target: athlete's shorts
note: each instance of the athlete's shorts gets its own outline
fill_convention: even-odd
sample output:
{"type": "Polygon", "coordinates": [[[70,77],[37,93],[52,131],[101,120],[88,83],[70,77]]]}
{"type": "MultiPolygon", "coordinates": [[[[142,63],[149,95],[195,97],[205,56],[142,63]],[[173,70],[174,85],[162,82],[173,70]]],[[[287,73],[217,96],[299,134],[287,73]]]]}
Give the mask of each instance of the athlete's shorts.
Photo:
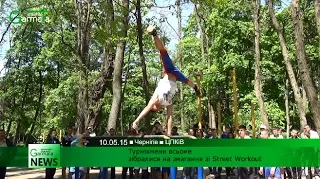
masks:
{"type": "Polygon", "coordinates": [[[171,105],[173,100],[173,98],[177,90],[177,87],[176,82],[169,80],[165,78],[160,80],[156,89],[155,92],[157,94],[160,101],[161,105],[166,106],[171,105]]]}
{"type": "Polygon", "coordinates": [[[176,77],[177,81],[179,81],[183,83],[187,83],[188,79],[173,63],[166,50],[162,50],[161,52],[160,50],[161,58],[164,68],[164,73],[170,73],[174,75],[176,77]]]}

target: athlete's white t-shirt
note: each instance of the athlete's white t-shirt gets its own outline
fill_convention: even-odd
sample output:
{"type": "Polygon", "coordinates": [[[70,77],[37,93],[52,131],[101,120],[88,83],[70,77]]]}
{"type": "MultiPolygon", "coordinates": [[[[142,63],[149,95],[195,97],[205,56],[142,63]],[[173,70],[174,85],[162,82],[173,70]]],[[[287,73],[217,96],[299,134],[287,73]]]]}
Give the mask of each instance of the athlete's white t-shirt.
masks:
{"type": "Polygon", "coordinates": [[[170,80],[166,78],[164,78],[160,80],[156,89],[155,92],[157,94],[160,101],[161,105],[166,106],[171,105],[173,100],[173,98],[175,94],[177,91],[177,87],[176,82],[170,80]]]}

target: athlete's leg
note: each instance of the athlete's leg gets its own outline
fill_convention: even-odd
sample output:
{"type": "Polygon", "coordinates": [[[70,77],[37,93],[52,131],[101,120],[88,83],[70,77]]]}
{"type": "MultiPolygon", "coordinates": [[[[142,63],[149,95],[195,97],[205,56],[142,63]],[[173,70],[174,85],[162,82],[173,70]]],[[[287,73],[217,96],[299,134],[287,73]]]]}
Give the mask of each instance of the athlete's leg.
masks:
{"type": "Polygon", "coordinates": [[[170,136],[171,136],[172,125],[173,117],[172,118],[173,114],[173,105],[169,105],[168,107],[167,105],[167,135],[170,136]]]}
{"type": "Polygon", "coordinates": [[[136,126],[138,126],[141,119],[146,116],[148,112],[154,108],[154,107],[158,105],[156,104],[159,104],[159,99],[157,94],[156,91],[155,91],[148,104],[143,110],[137,118],[133,123],[133,128],[135,129],[139,128],[136,126]]]}
{"type": "Polygon", "coordinates": [[[154,26],[150,25],[147,30],[154,38],[154,42],[157,48],[160,52],[161,58],[164,68],[165,72],[172,73],[170,72],[174,71],[174,67],[175,67],[172,61],[167,52],[166,48],[165,48],[163,43],[158,36],[156,30],[154,26]]]}

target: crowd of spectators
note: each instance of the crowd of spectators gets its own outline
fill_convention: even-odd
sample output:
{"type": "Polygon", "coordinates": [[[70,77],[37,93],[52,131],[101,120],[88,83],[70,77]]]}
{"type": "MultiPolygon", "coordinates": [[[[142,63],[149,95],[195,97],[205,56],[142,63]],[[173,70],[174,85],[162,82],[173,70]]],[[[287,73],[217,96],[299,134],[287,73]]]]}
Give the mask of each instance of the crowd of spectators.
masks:
{"type": "MultiPolygon", "coordinates": [[[[236,130],[231,127],[225,126],[220,136],[216,128],[209,128],[207,124],[203,123],[202,129],[196,124],[185,133],[180,131],[175,125],[172,129],[172,136],[179,136],[179,132],[183,135],[193,136],[198,139],[235,139],[247,139],[258,138],[267,139],[272,138],[311,139],[320,138],[317,132],[311,129],[311,125],[306,125],[302,131],[293,128],[286,138],[279,127],[274,127],[270,129],[265,125],[261,125],[256,137],[252,137],[252,132],[248,131],[246,126],[242,125],[236,130]]],[[[229,179],[233,178],[240,179],[301,179],[304,174],[307,179],[319,178],[319,167],[241,167],[237,168],[231,167],[227,167],[223,168],[219,167],[208,167],[209,172],[208,177],[213,177],[216,179],[224,178],[229,179]]],[[[122,167],[122,179],[151,179],[169,179],[170,175],[170,167],[122,167]]],[[[83,134],[76,136],[73,128],[68,128],[65,133],[60,142],[56,130],[52,129],[48,135],[45,142],[47,144],[60,144],[65,147],[77,146],[78,147],[86,146],[86,137],[92,137],[97,136],[90,127],[83,134]]],[[[99,167],[100,171],[98,175],[98,179],[107,179],[109,172],[111,179],[116,179],[116,167],[99,167]]],[[[184,167],[181,172],[178,178],[187,179],[194,179],[197,175],[197,167],[184,167]]],[[[155,122],[149,135],[166,135],[166,127],[157,122],[155,122]]],[[[15,145],[10,140],[6,138],[5,131],[0,128],[0,147],[11,147],[15,145]]],[[[75,167],[62,167],[62,178],[75,179],[75,167]]],[[[136,135],[131,130],[127,131],[122,135],[118,135],[115,129],[112,128],[103,132],[102,136],[129,136],[136,135]]],[[[89,177],[91,167],[80,167],[80,179],[88,179],[89,177]]],[[[47,168],[45,172],[45,179],[53,179],[56,172],[56,168],[47,168]]],[[[0,168],[0,179],[5,179],[6,168],[0,168]]],[[[142,137],[147,134],[144,129],[140,129],[138,134],[142,137]]]]}

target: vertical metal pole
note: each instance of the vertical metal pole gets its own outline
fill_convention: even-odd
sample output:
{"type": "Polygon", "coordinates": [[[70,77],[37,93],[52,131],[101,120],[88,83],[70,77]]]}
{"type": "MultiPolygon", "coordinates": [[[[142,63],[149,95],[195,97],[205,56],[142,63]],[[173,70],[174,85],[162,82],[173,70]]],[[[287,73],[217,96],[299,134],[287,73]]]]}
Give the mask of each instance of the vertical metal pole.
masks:
{"type": "MultiPolygon", "coordinates": [[[[201,101],[201,97],[199,97],[197,98],[198,110],[198,117],[199,125],[199,129],[202,129],[202,123],[201,125],[202,117],[202,110],[201,101]]],[[[200,85],[201,75],[199,72],[196,76],[197,81],[197,85],[200,90],[200,85]]]]}
{"type": "MultiPolygon", "coordinates": [[[[199,125],[199,129],[202,129],[202,122],[201,124],[202,118],[202,110],[201,101],[201,97],[198,97],[198,115],[199,125]]],[[[198,167],[198,179],[203,179],[203,167],[198,167]]],[[[199,89],[201,89],[200,86],[201,74],[199,73],[195,76],[197,76],[197,85],[199,89]]]]}
{"type": "Polygon", "coordinates": [[[60,143],[62,139],[62,130],[60,130],[59,139],[60,143]]]}
{"type": "Polygon", "coordinates": [[[222,128],[221,123],[221,105],[219,101],[218,104],[218,108],[217,106],[218,110],[218,135],[221,136],[222,134],[222,130],[221,126],[222,128]]]}
{"type": "MultiPolygon", "coordinates": [[[[235,129],[238,130],[238,109],[237,96],[237,92],[236,77],[236,71],[234,70],[232,70],[232,74],[233,90],[233,94],[234,100],[233,98],[234,102],[234,113],[235,125],[235,129]]],[[[238,133],[236,133],[236,137],[238,137],[238,133]]]]}
{"type": "Polygon", "coordinates": [[[43,134],[42,143],[44,143],[46,139],[45,135],[45,131],[43,131],[43,134]]]}
{"type": "Polygon", "coordinates": [[[177,169],[176,167],[170,167],[170,179],[176,179],[176,175],[177,171],[176,173],[177,169]]]}
{"type": "Polygon", "coordinates": [[[251,115],[252,129],[252,138],[255,138],[256,136],[256,130],[254,129],[256,129],[255,125],[254,110],[254,103],[251,103],[251,115]]]}

